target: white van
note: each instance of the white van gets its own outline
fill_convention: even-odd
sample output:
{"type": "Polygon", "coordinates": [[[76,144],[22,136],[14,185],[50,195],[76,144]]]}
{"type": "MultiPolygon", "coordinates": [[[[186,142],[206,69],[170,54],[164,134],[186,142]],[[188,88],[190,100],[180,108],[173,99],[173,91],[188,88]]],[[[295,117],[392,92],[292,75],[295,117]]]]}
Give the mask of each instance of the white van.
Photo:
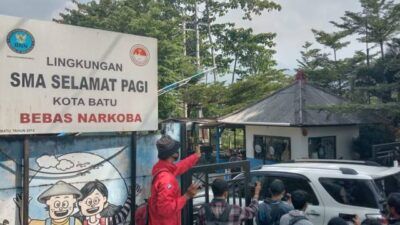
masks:
{"type": "Polygon", "coordinates": [[[266,165],[257,170],[251,171],[251,182],[260,181],[263,186],[261,193],[262,196],[269,196],[268,186],[274,179],[279,179],[283,181],[286,187],[286,191],[289,193],[299,189],[303,190],[309,193],[309,205],[305,213],[314,224],[327,224],[330,219],[339,215],[339,213],[350,214],[357,214],[363,220],[367,218],[382,218],[382,213],[385,208],[386,197],[392,192],[400,192],[400,167],[384,167],[374,163],[359,161],[329,160],[301,160],[290,163],[283,163],[271,165],[266,165]]]}

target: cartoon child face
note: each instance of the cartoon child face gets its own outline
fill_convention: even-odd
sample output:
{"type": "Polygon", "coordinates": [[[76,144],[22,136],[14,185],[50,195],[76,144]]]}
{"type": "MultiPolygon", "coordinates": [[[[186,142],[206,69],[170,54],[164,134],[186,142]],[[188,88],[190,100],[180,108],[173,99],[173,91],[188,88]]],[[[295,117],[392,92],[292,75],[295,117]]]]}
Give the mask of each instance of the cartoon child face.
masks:
{"type": "Polygon", "coordinates": [[[92,216],[97,214],[101,212],[107,205],[107,197],[103,196],[96,188],[96,190],[85,198],[78,202],[81,210],[81,213],[85,216],[92,216]]]}
{"type": "Polygon", "coordinates": [[[56,196],[53,196],[49,198],[46,202],[47,205],[49,209],[49,214],[51,219],[58,220],[63,219],[68,217],[72,215],[74,211],[75,204],[77,201],[74,195],[60,195],[56,196]]]}

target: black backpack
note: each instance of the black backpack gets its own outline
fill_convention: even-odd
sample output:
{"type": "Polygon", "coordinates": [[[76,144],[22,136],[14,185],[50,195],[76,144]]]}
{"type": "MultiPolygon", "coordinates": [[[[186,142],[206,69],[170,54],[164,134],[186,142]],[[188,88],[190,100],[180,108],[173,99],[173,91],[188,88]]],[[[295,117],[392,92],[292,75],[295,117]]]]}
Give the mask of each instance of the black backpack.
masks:
{"type": "Polygon", "coordinates": [[[204,204],[206,225],[228,225],[230,221],[229,222],[229,217],[232,207],[232,205],[227,204],[222,214],[217,218],[214,213],[213,213],[210,205],[208,204],[204,204]]]}

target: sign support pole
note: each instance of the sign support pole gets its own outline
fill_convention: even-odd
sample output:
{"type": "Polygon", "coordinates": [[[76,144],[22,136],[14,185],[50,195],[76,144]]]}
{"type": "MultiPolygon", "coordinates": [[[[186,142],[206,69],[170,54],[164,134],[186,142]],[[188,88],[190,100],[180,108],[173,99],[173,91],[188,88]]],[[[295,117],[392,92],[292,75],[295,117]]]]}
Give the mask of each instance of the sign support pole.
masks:
{"type": "Polygon", "coordinates": [[[28,136],[24,136],[23,155],[23,199],[22,197],[23,205],[23,210],[22,208],[23,214],[23,225],[28,225],[29,211],[29,140],[28,136]]]}
{"type": "Polygon", "coordinates": [[[136,204],[136,167],[137,139],[137,132],[132,132],[131,135],[131,191],[132,200],[131,205],[131,225],[135,225],[135,218],[136,204]]]}

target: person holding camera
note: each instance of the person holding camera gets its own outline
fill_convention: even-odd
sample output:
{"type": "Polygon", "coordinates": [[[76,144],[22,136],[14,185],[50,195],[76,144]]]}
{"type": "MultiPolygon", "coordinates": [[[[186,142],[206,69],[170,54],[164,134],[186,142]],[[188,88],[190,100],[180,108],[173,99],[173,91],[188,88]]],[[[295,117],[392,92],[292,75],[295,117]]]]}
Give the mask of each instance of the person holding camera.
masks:
{"type": "Polygon", "coordinates": [[[196,164],[201,156],[200,147],[196,146],[196,153],[186,158],[175,164],[175,163],[179,158],[179,153],[180,143],[167,135],[163,135],[156,143],[159,161],[154,166],[152,171],[153,179],[151,189],[151,195],[149,199],[149,225],[181,225],[181,211],[188,200],[193,198],[198,192],[199,185],[193,184],[189,187],[185,194],[181,196],[181,191],[176,177],[186,172],[196,164]]]}
{"type": "Polygon", "coordinates": [[[228,193],[228,189],[229,185],[225,180],[221,179],[215,179],[211,185],[214,197],[211,203],[207,203],[203,205],[200,209],[198,213],[198,225],[214,225],[218,224],[235,225],[240,225],[244,221],[255,217],[258,210],[258,203],[259,195],[261,188],[261,184],[257,181],[255,188],[254,195],[249,206],[244,208],[237,205],[231,205],[227,203],[228,193]]]}
{"type": "Polygon", "coordinates": [[[256,220],[258,225],[279,225],[281,217],[286,214],[290,211],[294,209],[292,205],[287,203],[291,201],[289,196],[288,202],[284,201],[282,200],[286,193],[284,184],[280,179],[275,179],[270,186],[270,191],[272,196],[271,199],[265,199],[263,203],[261,203],[259,208],[258,215],[256,220]]]}

